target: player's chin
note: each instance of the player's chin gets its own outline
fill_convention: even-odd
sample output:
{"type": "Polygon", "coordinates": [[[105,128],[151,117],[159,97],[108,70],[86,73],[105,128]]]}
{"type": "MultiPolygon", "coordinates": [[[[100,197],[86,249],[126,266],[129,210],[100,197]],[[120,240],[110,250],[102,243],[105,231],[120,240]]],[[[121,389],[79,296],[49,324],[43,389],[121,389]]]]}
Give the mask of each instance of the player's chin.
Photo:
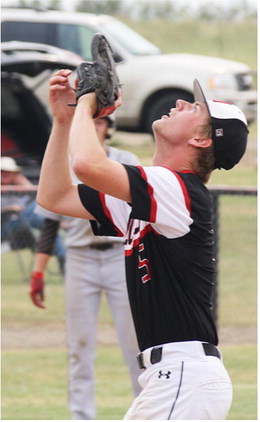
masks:
{"type": "Polygon", "coordinates": [[[159,129],[164,123],[165,117],[167,116],[162,116],[161,118],[154,121],[152,125],[152,127],[153,131],[155,131],[159,129]]]}

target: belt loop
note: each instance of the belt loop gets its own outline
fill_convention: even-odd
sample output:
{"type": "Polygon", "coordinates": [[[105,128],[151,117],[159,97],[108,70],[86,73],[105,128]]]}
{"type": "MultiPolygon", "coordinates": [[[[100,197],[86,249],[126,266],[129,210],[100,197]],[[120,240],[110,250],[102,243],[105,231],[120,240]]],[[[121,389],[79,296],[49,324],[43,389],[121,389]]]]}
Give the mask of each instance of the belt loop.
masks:
{"type": "Polygon", "coordinates": [[[157,347],[153,348],[151,352],[150,359],[151,363],[154,364],[160,362],[162,358],[162,353],[163,347],[157,347]]]}
{"type": "Polygon", "coordinates": [[[138,365],[140,369],[146,369],[146,365],[145,367],[144,362],[143,353],[142,352],[138,354],[137,357],[138,365]]]}
{"type": "Polygon", "coordinates": [[[214,345],[207,343],[202,343],[203,348],[205,353],[205,355],[210,356],[214,356],[219,358],[220,360],[221,358],[221,354],[218,349],[214,345]]]}

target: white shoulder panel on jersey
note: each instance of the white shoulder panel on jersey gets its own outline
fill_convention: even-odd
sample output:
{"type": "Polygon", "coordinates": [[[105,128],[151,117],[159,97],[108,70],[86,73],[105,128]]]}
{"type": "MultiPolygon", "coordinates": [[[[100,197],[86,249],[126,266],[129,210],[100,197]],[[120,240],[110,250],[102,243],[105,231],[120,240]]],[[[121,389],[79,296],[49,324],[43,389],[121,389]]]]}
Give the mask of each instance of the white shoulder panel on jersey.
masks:
{"type": "Polygon", "coordinates": [[[131,208],[128,203],[117,198],[107,195],[105,195],[105,204],[103,204],[105,213],[109,218],[111,222],[113,222],[114,226],[125,236],[127,231],[127,227],[130,213],[131,212],[131,208]]]}
{"type": "Polygon", "coordinates": [[[157,166],[159,167],[145,167],[143,168],[147,177],[147,181],[153,189],[153,196],[156,202],[157,207],[155,223],[151,224],[157,232],[169,238],[175,238],[183,236],[190,231],[190,225],[194,222],[190,215],[190,211],[187,207],[186,199],[181,185],[176,175],[170,170],[166,168],[157,166]]]}

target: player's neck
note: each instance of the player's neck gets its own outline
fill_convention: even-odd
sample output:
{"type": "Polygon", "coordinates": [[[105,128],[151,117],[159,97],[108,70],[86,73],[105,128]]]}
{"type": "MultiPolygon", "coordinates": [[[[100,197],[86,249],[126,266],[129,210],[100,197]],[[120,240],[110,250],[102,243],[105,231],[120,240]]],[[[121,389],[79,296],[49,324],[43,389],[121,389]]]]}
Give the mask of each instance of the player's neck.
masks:
{"type": "Polygon", "coordinates": [[[178,148],[157,148],[154,155],[153,160],[153,166],[162,166],[167,167],[175,171],[185,171],[193,169],[193,157],[188,152],[185,148],[178,148]]]}

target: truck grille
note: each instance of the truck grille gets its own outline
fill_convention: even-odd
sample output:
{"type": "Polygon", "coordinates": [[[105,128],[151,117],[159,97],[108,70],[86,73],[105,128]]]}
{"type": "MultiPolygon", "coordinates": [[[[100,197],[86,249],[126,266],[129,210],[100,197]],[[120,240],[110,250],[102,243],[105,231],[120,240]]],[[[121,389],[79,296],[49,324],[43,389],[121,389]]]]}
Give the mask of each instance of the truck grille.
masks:
{"type": "Polygon", "coordinates": [[[243,73],[245,74],[239,74],[235,75],[238,86],[238,90],[240,91],[244,91],[251,90],[252,88],[252,78],[251,74],[247,73],[243,73]]]}

